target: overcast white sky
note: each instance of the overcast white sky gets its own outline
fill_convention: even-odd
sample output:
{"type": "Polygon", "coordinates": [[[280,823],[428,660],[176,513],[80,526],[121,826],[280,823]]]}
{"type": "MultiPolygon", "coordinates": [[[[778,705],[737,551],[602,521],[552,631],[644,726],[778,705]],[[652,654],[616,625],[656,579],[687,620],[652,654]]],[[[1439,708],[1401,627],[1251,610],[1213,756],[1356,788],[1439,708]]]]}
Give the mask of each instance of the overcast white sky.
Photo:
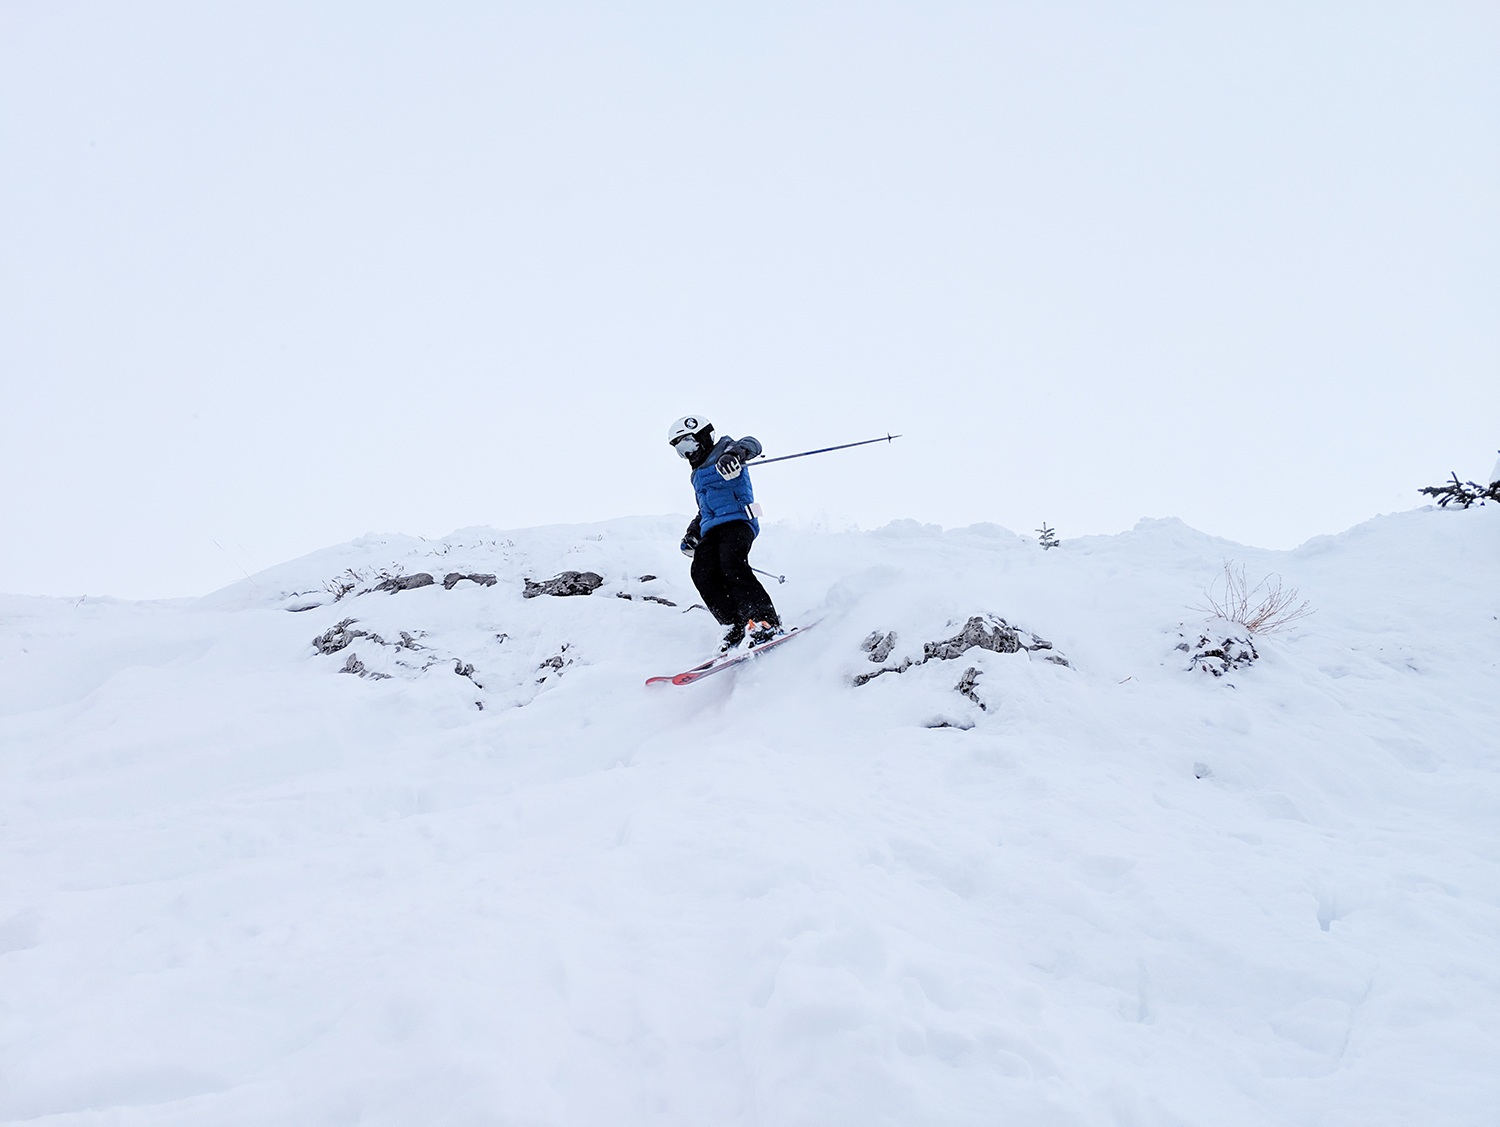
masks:
{"type": "Polygon", "coordinates": [[[663,443],[667,422],[694,411],[778,454],[897,431],[902,442],[764,468],[755,480],[769,517],[871,527],[901,516],[951,526],[989,520],[1025,532],[1048,520],[1065,539],[1166,515],[1250,544],[1280,548],[1419,501],[1417,486],[1488,473],[1500,434],[1500,4],[1488,3],[834,4],[73,3],[0,1],[0,378],[4,389],[0,591],[186,596],[367,530],[437,535],[472,524],[513,527],[692,509],[682,465],[663,443]]]}

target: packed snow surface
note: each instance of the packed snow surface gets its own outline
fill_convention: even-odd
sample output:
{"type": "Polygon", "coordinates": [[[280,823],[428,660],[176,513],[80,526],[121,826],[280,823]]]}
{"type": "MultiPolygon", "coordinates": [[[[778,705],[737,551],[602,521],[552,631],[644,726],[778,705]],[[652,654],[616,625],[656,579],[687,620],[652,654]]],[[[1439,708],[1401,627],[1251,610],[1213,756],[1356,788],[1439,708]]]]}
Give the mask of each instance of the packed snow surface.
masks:
{"type": "Polygon", "coordinates": [[[751,561],[788,578],[770,588],[787,621],[814,627],[773,654],[689,687],[643,685],[707,657],[719,633],[690,590],[675,517],[517,531],[466,530],[439,541],[375,535],[269,570],[203,600],[148,603],[4,596],[0,640],[0,880],[0,1119],[54,1125],[456,1125],[1483,1124],[1500,1110],[1500,510],[1400,513],[1276,554],[1214,539],[1170,519],[1048,550],[993,525],[945,531],[911,522],[843,535],[768,526],[751,561]],[[1192,654],[1239,629],[1196,610],[1228,560],[1296,588],[1316,612],[1212,670],[1192,654]],[[994,615],[1053,647],[920,659],[976,615],[994,615]],[[591,595],[523,597],[524,583],[572,570],[604,580],[591,595]],[[867,646],[895,634],[878,678],[867,646]]]}

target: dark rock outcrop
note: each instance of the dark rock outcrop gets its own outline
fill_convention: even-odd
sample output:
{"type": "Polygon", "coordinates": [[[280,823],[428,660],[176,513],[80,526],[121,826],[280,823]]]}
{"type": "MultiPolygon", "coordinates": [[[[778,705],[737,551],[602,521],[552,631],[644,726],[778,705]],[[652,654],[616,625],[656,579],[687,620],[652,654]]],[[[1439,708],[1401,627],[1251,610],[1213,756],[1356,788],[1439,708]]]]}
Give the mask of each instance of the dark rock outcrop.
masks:
{"type": "Polygon", "coordinates": [[[312,640],[313,647],[321,654],[327,655],[335,653],[345,648],[357,638],[367,636],[365,631],[348,629],[357,619],[347,618],[312,640]]]}
{"type": "Polygon", "coordinates": [[[454,572],[446,575],[442,584],[445,590],[450,590],[459,582],[466,579],[479,585],[488,587],[496,584],[497,580],[496,576],[492,574],[471,573],[467,574],[454,572]]]}
{"type": "Polygon", "coordinates": [[[407,576],[392,576],[384,579],[374,586],[373,590],[384,591],[391,593],[423,587],[434,584],[435,580],[431,574],[423,572],[407,576]]]}
{"type": "Polygon", "coordinates": [[[960,633],[949,639],[925,644],[923,662],[934,659],[945,660],[955,659],[971,648],[976,647],[1000,653],[1015,653],[1024,648],[1050,648],[1050,643],[1028,646],[1023,644],[1020,632],[1000,618],[974,616],[969,619],[960,633]]]}
{"type": "Polygon", "coordinates": [[[678,605],[671,601],[661,597],[652,595],[642,595],[636,596],[626,592],[617,592],[615,597],[631,601],[638,597],[643,601],[655,603],[671,607],[678,605]]]}
{"type": "Polygon", "coordinates": [[[603,584],[603,577],[592,572],[565,571],[551,579],[539,582],[525,578],[523,597],[532,598],[543,595],[564,596],[587,596],[603,584]]]}

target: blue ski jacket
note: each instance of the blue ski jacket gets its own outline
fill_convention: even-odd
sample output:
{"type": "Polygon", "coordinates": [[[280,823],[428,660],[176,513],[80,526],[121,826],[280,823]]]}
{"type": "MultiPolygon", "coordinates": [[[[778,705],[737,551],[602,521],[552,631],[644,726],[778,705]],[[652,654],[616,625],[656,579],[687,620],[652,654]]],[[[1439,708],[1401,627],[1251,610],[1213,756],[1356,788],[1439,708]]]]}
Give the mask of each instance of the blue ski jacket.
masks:
{"type": "Polygon", "coordinates": [[[701,466],[692,472],[692,481],[699,510],[699,534],[705,534],[715,526],[736,520],[748,520],[757,536],[759,531],[759,522],[750,507],[755,501],[747,465],[743,466],[736,477],[726,480],[717,472],[716,463],[725,453],[736,453],[742,463],[761,454],[762,446],[755,438],[747,436],[738,440],[726,436],[718,440],[701,466]]]}

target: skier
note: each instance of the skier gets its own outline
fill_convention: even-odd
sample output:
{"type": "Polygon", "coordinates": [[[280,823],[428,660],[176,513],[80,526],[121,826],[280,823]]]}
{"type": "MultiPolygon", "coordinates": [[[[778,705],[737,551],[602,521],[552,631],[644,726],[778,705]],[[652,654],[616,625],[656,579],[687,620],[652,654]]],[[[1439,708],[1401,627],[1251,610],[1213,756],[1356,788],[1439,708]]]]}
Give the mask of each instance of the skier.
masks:
{"type": "Polygon", "coordinates": [[[692,560],[691,576],[708,610],[726,627],[721,653],[737,647],[748,637],[752,646],[761,644],[784,632],[775,607],[748,564],[748,552],[759,531],[758,512],[745,462],[760,455],[762,447],[754,437],[714,439],[712,423],[701,416],[685,416],[670,424],[667,441],[692,468],[692,480],[699,511],[685,532],[680,547],[692,560]]]}

